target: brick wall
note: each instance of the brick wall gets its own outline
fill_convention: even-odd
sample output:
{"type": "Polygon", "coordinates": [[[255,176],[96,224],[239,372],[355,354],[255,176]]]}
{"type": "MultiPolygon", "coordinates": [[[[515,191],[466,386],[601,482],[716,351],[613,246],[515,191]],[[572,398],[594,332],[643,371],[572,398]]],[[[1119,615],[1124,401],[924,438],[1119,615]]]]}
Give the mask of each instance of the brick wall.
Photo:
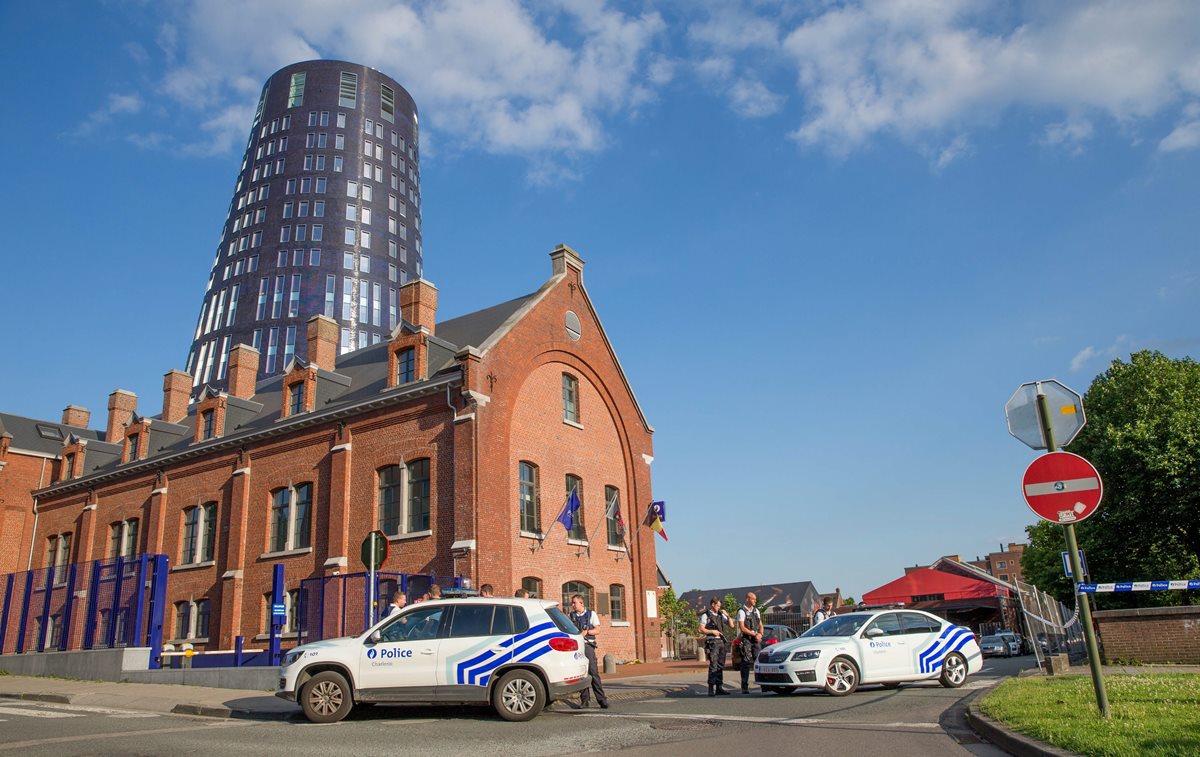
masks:
{"type": "Polygon", "coordinates": [[[25,569],[28,561],[30,541],[33,537],[33,499],[30,492],[49,483],[54,475],[58,461],[50,458],[25,454],[10,448],[4,458],[4,464],[0,471],[0,575],[25,569]]]}
{"type": "Polygon", "coordinates": [[[1200,664],[1200,605],[1176,607],[1097,611],[1093,613],[1099,632],[1103,657],[1106,663],[1124,662],[1200,664]]]}

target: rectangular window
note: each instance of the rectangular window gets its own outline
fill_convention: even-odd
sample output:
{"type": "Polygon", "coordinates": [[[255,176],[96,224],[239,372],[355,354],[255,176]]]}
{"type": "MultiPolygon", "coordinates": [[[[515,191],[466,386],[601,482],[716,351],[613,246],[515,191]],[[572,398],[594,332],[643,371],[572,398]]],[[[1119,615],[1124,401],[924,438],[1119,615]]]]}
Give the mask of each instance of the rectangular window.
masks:
{"type": "Polygon", "coordinates": [[[256,320],[261,320],[265,317],[266,307],[268,296],[269,279],[266,277],[260,279],[260,285],[258,297],[256,316],[256,320]]]}
{"type": "Polygon", "coordinates": [[[357,198],[359,194],[359,185],[357,181],[347,180],[346,185],[346,193],[349,198],[357,198]]]}
{"type": "Polygon", "coordinates": [[[365,229],[360,231],[359,238],[360,236],[360,246],[368,250],[371,246],[371,232],[365,229]]]}
{"type": "Polygon", "coordinates": [[[388,268],[389,276],[389,280],[394,281],[398,281],[398,270],[396,264],[389,264],[388,268]]]}
{"type": "Polygon", "coordinates": [[[381,84],[381,112],[384,119],[390,122],[394,122],[395,100],[394,91],[386,85],[381,84]]]}
{"type": "Polygon", "coordinates": [[[327,133],[322,132],[318,134],[317,143],[317,149],[327,149],[327,133]]]}
{"type": "MultiPolygon", "coordinates": [[[[326,168],[326,155],[317,155],[315,163],[315,170],[320,171],[324,171],[326,168]]],[[[326,135],[322,134],[321,136],[322,138],[326,135]]],[[[318,146],[324,147],[323,144],[318,146]]]]}
{"type": "Polygon", "coordinates": [[[295,352],[296,330],[296,326],[288,326],[286,332],[285,347],[283,359],[283,364],[285,367],[290,364],[295,352]]]}
{"type": "MultiPolygon", "coordinates": [[[[366,282],[359,282],[359,301],[358,322],[365,325],[369,323],[369,288],[366,282]]],[[[360,341],[366,336],[366,332],[359,332],[360,341]]],[[[365,346],[364,342],[359,346],[365,346]]]]}
{"type": "Polygon", "coordinates": [[[354,253],[350,252],[343,252],[343,268],[349,270],[354,270],[355,266],[354,257],[354,253]]]}
{"type": "Polygon", "coordinates": [[[313,201],[313,216],[319,218],[324,217],[325,213],[325,201],[313,201]]]}
{"type": "Polygon", "coordinates": [[[570,374],[562,373],[562,389],[563,419],[568,422],[575,423],[579,423],[578,388],[578,379],[570,374]]]}
{"type": "Polygon", "coordinates": [[[337,128],[343,129],[346,128],[346,114],[338,112],[337,117],[336,124],[337,128]]]}
{"type": "Polygon", "coordinates": [[[368,332],[364,331],[360,331],[358,334],[358,348],[360,349],[365,348],[368,344],[368,332]]]}
{"type": "Polygon", "coordinates": [[[262,329],[257,329],[253,332],[252,341],[252,346],[256,351],[261,350],[262,342],[262,329]]]}
{"type": "Polygon", "coordinates": [[[329,111],[322,111],[320,114],[320,127],[327,127],[329,124],[329,111]]]}
{"type": "Polygon", "coordinates": [[[624,521],[619,508],[621,508],[619,490],[611,486],[605,486],[605,495],[607,542],[609,546],[619,547],[624,546],[625,533],[624,521]]]}
{"type": "Polygon", "coordinates": [[[323,241],[323,224],[314,224],[312,227],[311,240],[314,241],[323,241]]]}
{"type": "Polygon", "coordinates": [[[341,320],[346,321],[353,321],[353,280],[349,277],[343,277],[342,306],[342,313],[341,320]]]}
{"type": "Polygon", "coordinates": [[[347,221],[357,221],[358,215],[357,216],[358,209],[357,205],[348,203],[345,207],[345,216],[347,221]]]}
{"type": "Polygon", "coordinates": [[[314,155],[309,154],[304,156],[303,161],[303,170],[308,171],[312,171],[314,167],[314,155]]]}
{"type": "Polygon", "coordinates": [[[261,246],[263,233],[261,230],[257,230],[252,233],[250,246],[256,248],[261,246]]]}
{"type": "Polygon", "coordinates": [[[295,241],[300,242],[306,240],[307,236],[307,225],[301,224],[296,226],[295,231],[295,241]]]}
{"type": "Polygon", "coordinates": [[[339,155],[335,155],[333,159],[333,172],[343,172],[343,157],[339,155]]]}
{"type": "Polygon", "coordinates": [[[371,119],[364,119],[364,133],[368,135],[372,135],[374,130],[374,121],[371,119]]]}
{"type": "Polygon", "coordinates": [[[411,533],[430,530],[430,474],[429,459],[421,459],[409,463],[407,467],[408,485],[407,531],[411,533]]]}
{"type": "Polygon", "coordinates": [[[191,638],[191,603],[187,601],[182,601],[175,604],[176,612],[175,639],[186,639],[191,638]]]}
{"type": "Polygon", "coordinates": [[[625,611],[624,588],[621,584],[610,585],[610,616],[612,621],[617,621],[622,622],[627,620],[625,611]]]}
{"type": "Polygon", "coordinates": [[[397,324],[397,289],[389,289],[389,303],[388,307],[389,311],[389,318],[388,329],[394,329],[397,324]]]}
{"type": "Polygon", "coordinates": [[[388,535],[396,535],[400,534],[401,516],[401,496],[403,488],[401,467],[397,465],[389,465],[377,470],[378,486],[377,515],[379,529],[388,535]]]}
{"type": "Polygon", "coordinates": [[[293,250],[292,257],[292,266],[302,266],[304,263],[304,249],[297,249],[293,250]]]}
{"type": "Polygon", "coordinates": [[[583,494],[583,483],[581,478],[572,474],[565,474],[565,487],[566,497],[570,497],[573,490],[580,501],[580,507],[574,515],[572,528],[568,532],[568,538],[578,540],[586,540],[587,536],[584,521],[583,494]]]}
{"type": "Polygon", "coordinates": [[[281,275],[276,277],[275,282],[275,289],[272,303],[271,318],[277,318],[281,317],[285,282],[285,277],[281,275]]]}
{"type": "Polygon", "coordinates": [[[209,634],[210,618],[210,602],[207,598],[195,602],[195,613],[196,623],[195,638],[200,639],[207,639],[209,634]]]}
{"type": "Polygon", "coordinates": [[[355,108],[356,104],[358,77],[356,73],[342,72],[340,77],[339,96],[339,107],[355,108]]]}
{"type": "Polygon", "coordinates": [[[381,286],[379,283],[373,283],[372,312],[372,324],[377,327],[381,325],[381,309],[382,305],[381,286]]]}
{"type": "Polygon", "coordinates": [[[359,256],[359,269],[361,273],[370,273],[370,257],[364,254],[359,256]]]}
{"type": "MultiPolygon", "coordinates": [[[[319,266],[321,261],[321,250],[317,248],[309,249],[309,266],[319,266]]],[[[321,227],[319,226],[314,226],[314,232],[321,227]]],[[[319,241],[314,237],[314,241],[319,241]]]]}
{"type": "Polygon", "coordinates": [[[371,186],[367,184],[363,184],[361,190],[361,194],[363,200],[368,202],[373,200],[373,190],[371,186]]]}
{"type": "Polygon", "coordinates": [[[218,366],[217,377],[218,380],[223,380],[226,378],[229,355],[231,347],[231,335],[226,335],[223,339],[221,354],[218,366]]]}
{"type": "Polygon", "coordinates": [[[307,125],[310,127],[315,127],[317,124],[317,111],[313,111],[308,113],[308,118],[307,125]]]}
{"type": "Polygon", "coordinates": [[[389,256],[395,258],[397,255],[397,244],[394,239],[388,241],[389,256]]]}
{"type": "Polygon", "coordinates": [[[354,245],[356,238],[355,228],[345,228],[344,231],[344,244],[349,245],[354,245]]]}
{"type": "Polygon", "coordinates": [[[316,144],[316,133],[310,132],[306,135],[306,141],[305,146],[307,149],[311,149],[315,148],[316,144]]]}
{"type": "Polygon", "coordinates": [[[311,192],[312,183],[312,179],[309,177],[302,177],[300,180],[300,193],[306,194],[311,192]]]}
{"type": "Polygon", "coordinates": [[[278,327],[272,327],[269,332],[266,360],[266,373],[272,373],[275,369],[275,365],[278,349],[278,327]]]}
{"type": "Polygon", "coordinates": [[[340,333],[340,347],[339,354],[343,354],[349,352],[351,349],[350,345],[351,343],[351,333],[349,328],[341,328],[340,333]]]}
{"type": "Polygon", "coordinates": [[[538,486],[538,467],[526,461],[520,461],[519,466],[519,493],[520,527],[521,531],[529,533],[540,533],[540,506],[538,486]]]}
{"type": "Polygon", "coordinates": [[[415,379],[415,350],[412,348],[407,348],[397,352],[396,359],[397,385],[401,385],[413,382],[415,379]]]}
{"type": "MultiPolygon", "coordinates": [[[[291,115],[287,115],[283,117],[281,125],[281,129],[286,130],[290,128],[291,122],[291,115]]],[[[282,138],[286,140],[286,137],[282,138]]]]}
{"type": "Polygon", "coordinates": [[[240,284],[235,283],[232,287],[229,304],[229,308],[225,326],[227,327],[231,326],[235,319],[238,304],[240,284]]]}
{"type": "Polygon", "coordinates": [[[205,440],[213,438],[215,431],[215,410],[206,410],[201,413],[201,439],[205,440]]]}
{"type": "Polygon", "coordinates": [[[324,177],[317,177],[315,184],[315,193],[320,194],[326,193],[327,185],[327,179],[324,177]]]}
{"type": "MultiPolygon", "coordinates": [[[[288,317],[296,317],[299,315],[301,278],[301,274],[294,274],[291,279],[291,287],[289,295],[288,317]]],[[[299,251],[303,256],[303,251],[299,251]]]]}
{"type": "Polygon", "coordinates": [[[339,133],[335,135],[335,150],[345,150],[345,136],[339,133]]]}
{"type": "Polygon", "coordinates": [[[285,194],[295,194],[296,190],[296,179],[290,178],[286,181],[285,194]]]}
{"type": "Polygon", "coordinates": [[[286,219],[293,217],[294,213],[294,203],[290,201],[284,203],[283,208],[283,212],[282,217],[286,219]]]}
{"type": "Polygon", "coordinates": [[[327,275],[326,280],[324,306],[323,314],[330,318],[334,317],[334,311],[336,295],[336,277],[333,275],[327,275]]]}

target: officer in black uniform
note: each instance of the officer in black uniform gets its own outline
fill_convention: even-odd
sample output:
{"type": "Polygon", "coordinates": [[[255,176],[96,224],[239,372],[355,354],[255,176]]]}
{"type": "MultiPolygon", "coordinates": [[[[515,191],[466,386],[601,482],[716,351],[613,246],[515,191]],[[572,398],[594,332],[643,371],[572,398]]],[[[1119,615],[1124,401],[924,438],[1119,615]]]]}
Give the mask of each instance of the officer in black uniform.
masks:
{"type": "Polygon", "coordinates": [[[739,641],[741,645],[741,694],[749,694],[749,677],[761,648],[762,630],[762,624],[760,612],[756,607],[757,600],[755,592],[747,592],[745,604],[737,613],[737,623],[740,634],[739,641]]]}
{"type": "Polygon", "coordinates": [[[722,610],[720,599],[715,597],[710,602],[709,609],[700,616],[700,629],[705,638],[705,649],[708,660],[708,696],[727,695],[731,693],[725,689],[723,683],[723,674],[728,646],[724,633],[725,629],[733,624],[728,614],[722,610]]]}
{"type": "Polygon", "coordinates": [[[596,653],[596,630],[599,624],[599,619],[595,612],[586,608],[582,595],[574,594],[571,598],[571,610],[569,617],[585,638],[585,655],[588,662],[588,671],[591,678],[591,691],[585,689],[580,692],[580,707],[585,708],[589,707],[591,693],[595,694],[597,702],[600,708],[605,709],[609,707],[606,695],[604,691],[598,669],[596,653]]]}

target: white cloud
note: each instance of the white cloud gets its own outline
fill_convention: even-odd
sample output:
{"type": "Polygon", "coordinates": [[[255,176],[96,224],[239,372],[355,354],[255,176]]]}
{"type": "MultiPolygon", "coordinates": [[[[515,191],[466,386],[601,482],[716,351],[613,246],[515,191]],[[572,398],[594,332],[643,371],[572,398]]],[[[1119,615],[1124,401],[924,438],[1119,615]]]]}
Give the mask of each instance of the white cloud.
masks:
{"type": "Polygon", "coordinates": [[[68,134],[77,137],[83,136],[93,133],[100,127],[112,121],[113,117],[118,115],[139,113],[143,106],[142,98],[136,94],[111,94],[104,106],[92,112],[68,134]]]}
{"type": "MultiPolygon", "coordinates": [[[[168,64],[160,85],[164,93],[184,108],[197,112],[204,138],[185,151],[201,154],[226,152],[243,141],[263,80],[278,68],[300,60],[338,57],[372,66],[396,78],[416,99],[425,129],[449,148],[535,156],[595,151],[607,145],[606,118],[634,116],[639,105],[654,99],[656,89],[672,79],[673,64],[652,47],[666,26],[658,13],[627,14],[604,4],[566,0],[529,8],[517,0],[450,0],[425,4],[412,0],[264,0],[246,5],[239,0],[215,0],[186,6],[186,14],[163,23],[157,39],[168,64]]],[[[548,171],[541,165],[539,175],[570,175],[570,170],[548,171]]]]}
{"type": "Polygon", "coordinates": [[[1090,139],[1094,130],[1091,121],[1085,118],[1070,118],[1064,121],[1047,125],[1040,141],[1043,145],[1063,148],[1073,155],[1080,155],[1083,151],[1083,143],[1090,139]]]}
{"type": "Polygon", "coordinates": [[[1159,142],[1158,149],[1163,152],[1173,152],[1192,149],[1200,147],[1200,103],[1192,102],[1183,110],[1183,118],[1169,135],[1159,142]]]}
{"type": "Polygon", "coordinates": [[[755,118],[769,116],[779,111],[786,98],[769,90],[762,82],[745,79],[740,79],[730,87],[731,108],[742,117],[755,118]]]}
{"type": "Polygon", "coordinates": [[[958,135],[944,148],[939,153],[934,165],[934,169],[939,172],[943,170],[949,165],[960,158],[970,154],[973,150],[972,146],[965,135],[958,135]]]}
{"type": "Polygon", "coordinates": [[[1028,5],[1033,15],[1015,24],[1003,22],[1011,7],[1000,3],[979,4],[965,0],[912,0],[908,2],[861,2],[835,6],[803,21],[787,35],[782,46],[793,63],[809,112],[792,136],[801,143],[844,153],[883,134],[917,142],[924,135],[994,123],[1004,112],[1015,107],[1074,115],[1073,127],[1048,130],[1048,139],[1084,138],[1083,114],[1099,114],[1123,123],[1155,115],[1184,96],[1200,94],[1200,77],[1195,70],[1200,41],[1200,6],[1184,0],[1132,4],[1118,0],[1084,4],[1064,3],[1028,5]]]}
{"type": "Polygon", "coordinates": [[[1070,365],[1071,371],[1076,372],[1082,370],[1085,364],[1100,353],[1096,349],[1089,345],[1077,353],[1072,359],[1070,365]]]}

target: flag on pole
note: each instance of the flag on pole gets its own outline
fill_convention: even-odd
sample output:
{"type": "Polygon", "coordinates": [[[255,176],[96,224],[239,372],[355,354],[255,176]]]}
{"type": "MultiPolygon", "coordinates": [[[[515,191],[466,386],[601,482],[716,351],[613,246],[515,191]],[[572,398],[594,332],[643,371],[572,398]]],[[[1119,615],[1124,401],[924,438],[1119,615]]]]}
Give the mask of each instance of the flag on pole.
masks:
{"type": "Polygon", "coordinates": [[[576,517],[581,505],[576,489],[572,489],[566,500],[562,511],[556,519],[569,533],[574,526],[576,517]]]}
{"type": "Polygon", "coordinates": [[[654,501],[649,506],[643,523],[659,534],[666,541],[670,541],[663,526],[663,521],[665,518],[665,502],[661,501],[654,501]]]}
{"type": "Polygon", "coordinates": [[[624,543],[627,531],[625,523],[622,515],[618,496],[614,489],[614,494],[608,504],[606,515],[614,521],[616,534],[623,544],[624,543]]]}

